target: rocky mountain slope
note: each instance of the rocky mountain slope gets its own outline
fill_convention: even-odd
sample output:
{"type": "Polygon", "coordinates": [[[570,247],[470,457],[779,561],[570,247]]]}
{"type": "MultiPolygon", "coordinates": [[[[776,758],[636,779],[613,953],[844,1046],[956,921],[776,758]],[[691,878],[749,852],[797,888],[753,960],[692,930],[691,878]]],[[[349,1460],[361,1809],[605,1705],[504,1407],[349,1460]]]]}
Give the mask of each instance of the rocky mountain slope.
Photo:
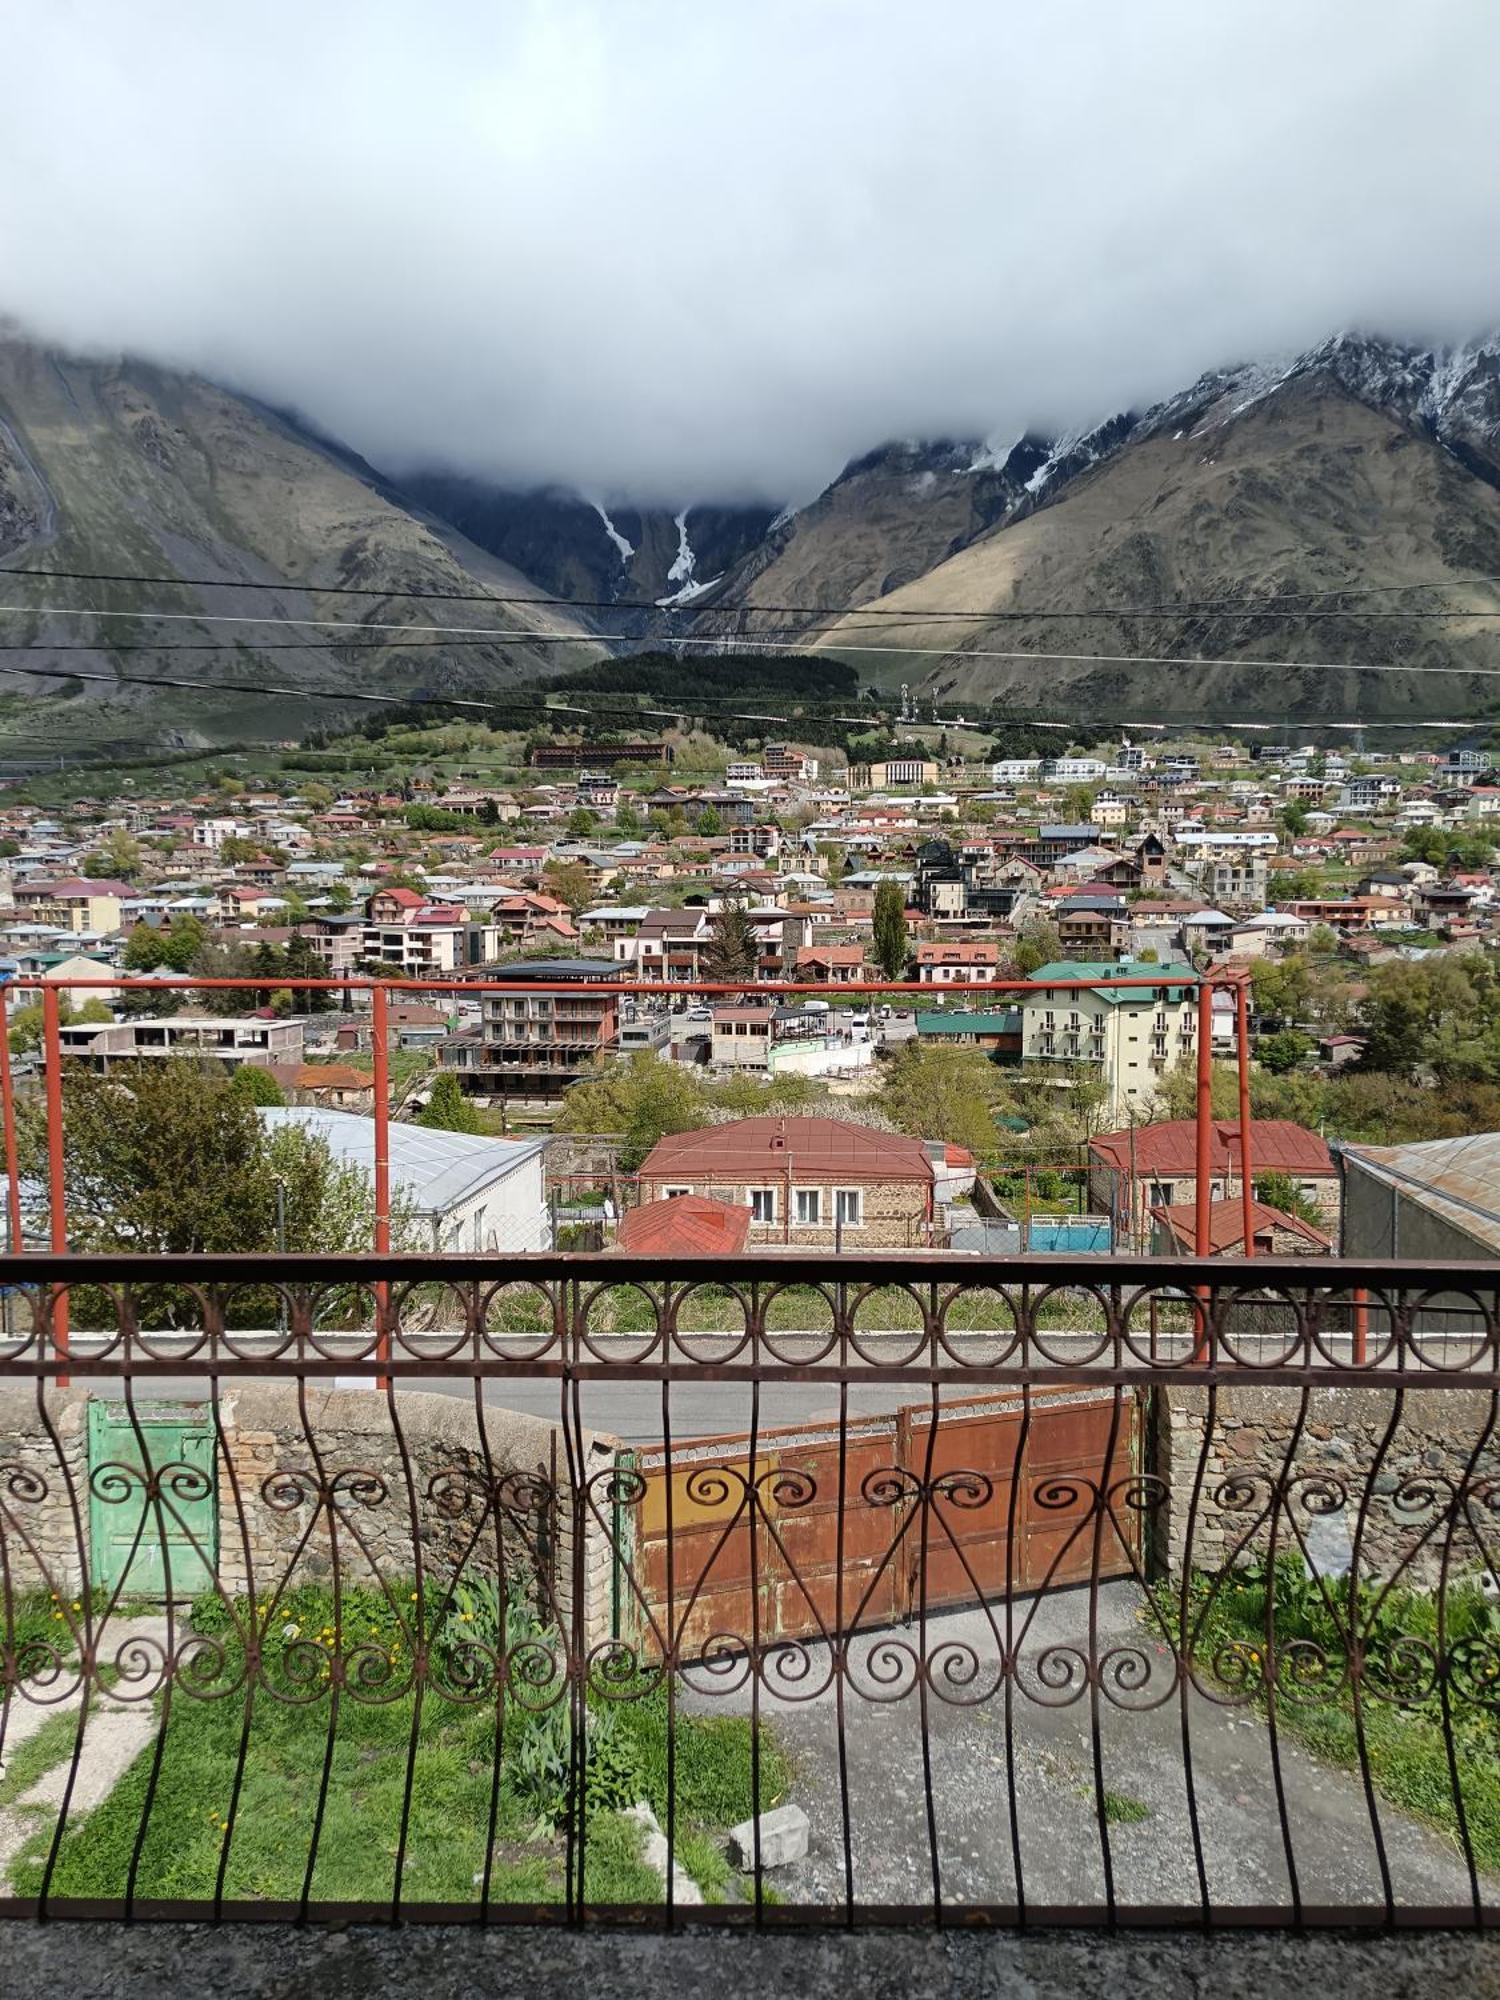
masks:
{"type": "MultiPolygon", "coordinates": [[[[617,603],[683,605],[713,586],[761,544],[776,512],[771,506],[733,505],[688,506],[674,512],[660,508],[611,507],[559,488],[511,490],[440,470],[399,474],[393,482],[397,491],[456,526],[473,542],[521,570],[550,593],[610,606],[617,603]]],[[[641,632],[665,630],[666,619],[610,616],[611,629],[641,632]]]]}
{"type": "Polygon", "coordinates": [[[111,742],[184,747],[235,737],[292,738],[339,711],[310,693],[360,686],[384,693],[506,688],[600,656],[582,621],[553,605],[527,579],[434,518],[398,503],[350,457],[266,409],[205,381],[135,362],[82,362],[18,340],[0,340],[0,564],[183,579],[144,586],[7,578],[2,639],[1,665],[32,670],[0,677],[0,752],[8,763],[111,742]],[[292,695],[158,690],[130,682],[42,677],[39,668],[272,684],[293,689],[292,695]],[[381,626],[512,627],[516,635],[465,646],[429,631],[402,645],[381,626]],[[501,607],[392,597],[397,591],[521,594],[531,601],[501,607]],[[334,632],[285,621],[343,620],[371,629],[329,650],[334,632]],[[275,589],[194,588],[191,578],[274,584],[275,589]],[[317,585],[355,586],[369,595],[321,596],[317,585]]]}
{"type": "MultiPolygon", "coordinates": [[[[1323,600],[1338,616],[1291,622],[1258,600],[1280,594],[1500,575],[1500,340],[1440,355],[1343,335],[1289,362],[1216,371],[1159,405],[1056,440],[1028,436],[1006,451],[975,443],[893,446],[849,468],[813,506],[790,518],[705,604],[701,630],[783,632],[792,623],[887,684],[900,680],[967,700],[1002,695],[1024,706],[1106,702],[1142,713],[1301,715],[1470,714],[1490,706],[1487,681],[1433,668],[1500,666],[1494,621],[1415,622],[1363,614],[1433,599],[1426,593],[1323,600]],[[1232,608],[1188,618],[1132,618],[1115,609],[1212,599],[1232,608]],[[998,652],[1164,655],[1164,663],[996,659],[998,652]],[[789,619],[782,606],[867,605],[894,616],[789,619]],[[1288,664],[1228,669],[1172,664],[1208,654],[1288,664]],[[957,625],[923,615],[974,610],[990,615],[957,625]],[[1400,667],[1398,674],[1337,671],[1344,662],[1400,667]]],[[[1500,592],[1480,587],[1440,598],[1457,609],[1500,609],[1500,592]]]]}
{"type": "Polygon", "coordinates": [[[0,755],[12,765],[75,746],[297,737],[331,712],[312,692],[497,690],[601,657],[594,630],[655,642],[670,635],[796,640],[838,653],[880,685],[903,682],[967,702],[1002,696],[1023,709],[1207,719],[1473,716],[1490,710],[1500,662],[1500,619],[1411,620],[1391,614],[1435,596],[1400,587],[1458,581],[1439,601],[1458,613],[1500,610],[1500,588],[1461,580],[1500,576],[1500,337],[1442,353],[1343,334],[1297,357],[1213,371],[1160,404],[1063,435],[891,443],[853,462],[808,506],[623,508],[557,489],[523,493],[436,471],[390,477],[298,420],[207,382],[136,362],[86,362],[0,338],[0,562],[172,578],[153,585],[6,582],[4,632],[0,665],[34,670],[0,675],[0,755]],[[117,677],[171,671],[193,679],[275,684],[291,694],[160,692],[117,677]],[[400,589],[522,596],[497,610],[392,597],[400,589]],[[429,629],[400,642],[381,626],[506,626],[481,644],[429,629]],[[1316,620],[1277,616],[1286,593],[1359,593],[1321,597],[1316,620]],[[371,628],[350,641],[277,620],[340,619],[371,628]],[[44,680],[34,669],[71,667],[113,680],[44,680]],[[194,576],[276,588],[198,589],[194,576]],[[319,596],[328,584],[369,587],[368,597],[319,596]]]}

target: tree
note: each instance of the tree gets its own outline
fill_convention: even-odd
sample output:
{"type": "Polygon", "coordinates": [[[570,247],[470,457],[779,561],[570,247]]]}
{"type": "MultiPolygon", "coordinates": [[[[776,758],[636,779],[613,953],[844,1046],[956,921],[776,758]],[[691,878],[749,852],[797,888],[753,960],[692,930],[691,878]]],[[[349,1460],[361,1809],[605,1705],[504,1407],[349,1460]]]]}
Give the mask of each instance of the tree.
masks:
{"type": "Polygon", "coordinates": [[[1276,905],[1299,900],[1314,899],[1322,895],[1322,876],[1316,868],[1304,867],[1298,869],[1273,873],[1269,878],[1267,894],[1271,904],[1276,905]]]}
{"type": "Polygon", "coordinates": [[[254,1106],[280,1106],[285,1104],[285,1096],[275,1077],[268,1068],[246,1062],[235,1070],[231,1080],[231,1090],[254,1106]]]}
{"type": "Polygon", "coordinates": [[[142,855],[141,845],[138,839],[120,827],[112,830],[103,848],[87,858],[86,865],[90,873],[131,881],[139,871],[142,855]]]}
{"type": "Polygon", "coordinates": [[[713,919],[704,954],[704,973],[707,980],[747,986],[755,981],[759,960],[759,945],[742,904],[732,899],[725,902],[713,919]]]}
{"type": "Polygon", "coordinates": [[[897,1129],[913,1137],[938,1140],[964,1147],[981,1157],[993,1157],[1000,1143],[994,1109],[1003,1097],[997,1068],[978,1050],[927,1045],[912,1040],[903,1045],[888,1066],[880,1090],[879,1107],[897,1129]]]}
{"type": "Polygon", "coordinates": [[[1431,826],[1409,830],[1403,840],[1401,852],[1402,859],[1424,861],[1440,869],[1476,870],[1489,867],[1493,855],[1495,843],[1484,835],[1431,826]]]}
{"type": "Polygon", "coordinates": [[[908,930],[905,911],[905,896],[902,885],[886,877],[878,885],[874,900],[872,922],[872,952],[877,965],[887,978],[896,979],[905,971],[909,955],[908,930]]]}
{"type": "Polygon", "coordinates": [[[1061,937],[1055,925],[1046,919],[1034,918],[1023,924],[1018,932],[1016,945],[1012,954],[1012,967],[1018,977],[1027,978],[1042,965],[1059,961],[1062,955],[1061,937]]]}
{"type": "Polygon", "coordinates": [[[622,801],[616,808],[614,816],[616,828],[619,834],[628,839],[638,838],[643,830],[643,823],[637,810],[628,801],[622,801]]]}
{"type": "MultiPolygon", "coordinates": [[[[82,1250],[196,1254],[348,1251],[367,1248],[373,1240],[374,1204],[370,1179],[359,1167],[335,1161],[327,1145],[296,1125],[269,1132],[246,1091],[217,1064],[178,1057],[133,1065],[126,1080],[64,1066],[64,1189],[71,1240],[82,1250]]],[[[139,1310],[165,1324],[200,1323],[201,1302],[174,1287],[151,1287],[138,1295],[139,1310]]],[[[45,1113],[38,1106],[24,1113],[19,1136],[24,1170],[44,1179],[47,1154],[45,1113]]],[[[266,1326],[278,1307],[274,1294],[249,1286],[236,1289],[230,1307],[235,1325],[266,1326]]],[[[411,1206],[399,1194],[392,1200],[392,1242],[409,1248],[415,1235],[411,1206]]]]}
{"type": "Polygon", "coordinates": [[[1286,1074],[1297,1067],[1313,1054],[1315,1045],[1311,1038],[1295,1028],[1287,1028],[1260,1038],[1255,1049],[1256,1059],[1270,1072],[1277,1075],[1286,1074]]]}
{"type": "Polygon", "coordinates": [[[594,894],[594,879],[589,869],[579,861],[564,862],[548,862],[543,869],[543,880],[548,893],[564,904],[575,918],[592,901],[594,894]]]}
{"type": "MultiPolygon", "coordinates": [[[[242,944],[234,946],[205,942],[194,952],[189,968],[191,975],[206,979],[248,979],[255,974],[255,954],[242,944]]],[[[242,1014],[257,1003],[254,996],[233,987],[203,987],[193,996],[208,1013],[228,1017],[242,1014]]]]}
{"type": "Polygon", "coordinates": [[[482,1132],[482,1122],[476,1109],[463,1092],[457,1076],[450,1070],[441,1070],[433,1083],[428,1103],[416,1117],[415,1123],[424,1128],[471,1134],[482,1132]]]}
{"type": "Polygon", "coordinates": [[[1295,1217],[1321,1229],[1325,1227],[1325,1219],[1316,1204],[1303,1195],[1296,1183],[1283,1173],[1272,1172],[1253,1176],[1252,1186],[1255,1199],[1288,1215],[1295,1217]]]}
{"type": "Polygon", "coordinates": [[[121,962],[123,970],[128,973],[153,971],[165,962],[167,938],[165,933],[142,921],[138,921],[128,935],[121,962]]]}
{"type": "MultiPolygon", "coordinates": [[[[309,938],[295,932],[285,947],[282,968],[283,976],[294,979],[322,979],[328,977],[328,968],[309,938]]],[[[297,1012],[315,1013],[332,1010],[337,1004],[337,996],[326,989],[302,989],[293,996],[297,1012]]]]}
{"type": "Polygon", "coordinates": [[[1289,836],[1296,838],[1304,834],[1307,829],[1309,814],[1307,806],[1300,801],[1293,800],[1287,802],[1282,809],[1280,817],[1282,827],[1289,836]]]}
{"type": "Polygon", "coordinates": [[[649,1052],[638,1052],[625,1063],[610,1062],[596,1075],[573,1086],[564,1097],[555,1128],[565,1132],[620,1135],[619,1165],[623,1172],[634,1172],[660,1138],[672,1133],[696,1129],[708,1122],[706,1106],[694,1077],[678,1064],[665,1062],[649,1052]]]}
{"type": "Polygon", "coordinates": [[[1258,1014],[1272,1016],[1287,1022],[1294,1022],[1302,1018],[1307,1008],[1311,990],[1311,975],[1308,960],[1301,953],[1291,953],[1278,960],[1257,959],[1250,968],[1254,1007],[1258,1014]]]}
{"type": "MultiPolygon", "coordinates": [[[[1158,1118],[1170,1120],[1192,1119],[1197,1111],[1197,1082],[1195,1057],[1185,1055],[1175,1066],[1164,1074],[1157,1086],[1153,1109],[1158,1118]]],[[[1214,1063],[1211,1074],[1211,1095],[1212,1115],[1216,1118],[1236,1118],[1238,1113],[1238,1079],[1236,1066],[1225,1063],[1214,1063]]]]}
{"type": "Polygon", "coordinates": [[[575,837],[586,837],[595,830],[599,823],[598,815],[588,807],[578,806],[570,813],[566,826],[569,834],[575,837]]]}
{"type": "Polygon", "coordinates": [[[695,823],[695,831],[701,836],[708,838],[719,836],[723,831],[723,819],[715,808],[708,806],[699,813],[695,823]]]}

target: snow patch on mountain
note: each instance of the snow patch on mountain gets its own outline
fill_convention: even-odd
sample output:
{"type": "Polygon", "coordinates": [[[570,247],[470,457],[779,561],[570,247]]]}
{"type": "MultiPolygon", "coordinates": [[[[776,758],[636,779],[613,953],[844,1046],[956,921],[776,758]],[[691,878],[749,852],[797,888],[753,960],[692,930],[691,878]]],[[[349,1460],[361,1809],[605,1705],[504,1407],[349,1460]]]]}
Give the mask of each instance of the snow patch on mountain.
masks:
{"type": "Polygon", "coordinates": [[[723,580],[723,572],[709,579],[700,581],[691,578],[674,594],[653,600],[660,609],[683,605],[710,591],[723,580]]]}
{"type": "Polygon", "coordinates": [[[692,582],[696,563],[696,559],[689,540],[687,528],[688,509],[684,508],[673,518],[678,535],[678,552],[667,573],[667,580],[686,586],[692,582]]]}
{"type": "Polygon", "coordinates": [[[615,547],[619,554],[622,566],[628,566],[635,553],[634,546],[616,527],[607,511],[601,502],[595,500],[590,502],[602,523],[606,534],[615,547]]]}

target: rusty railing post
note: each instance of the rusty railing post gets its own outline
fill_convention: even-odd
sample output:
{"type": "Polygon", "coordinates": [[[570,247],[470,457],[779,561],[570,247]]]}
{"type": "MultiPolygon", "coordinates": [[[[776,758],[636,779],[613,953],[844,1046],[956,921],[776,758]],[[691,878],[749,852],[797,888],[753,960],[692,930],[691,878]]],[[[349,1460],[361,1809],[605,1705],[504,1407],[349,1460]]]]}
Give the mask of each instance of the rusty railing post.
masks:
{"type": "MultiPolygon", "coordinates": [[[[64,1254],[68,1250],[66,1208],[60,1028],[60,992],[55,983],[47,982],[42,987],[44,1076],[47,1134],[49,1209],[49,1246],[54,1254],[64,1254]]],[[[70,1333],[69,1296],[63,1289],[52,1302],[52,1325],[54,1341],[60,1358],[67,1360],[70,1333]]],[[[65,1388],[70,1384],[66,1369],[58,1376],[58,1387],[65,1388]]]]}
{"type": "MultiPolygon", "coordinates": [[[[388,1023],[388,996],[383,983],[371,982],[374,1139],[374,1246],[377,1256],[385,1258],[390,1251],[389,1076],[388,1023]]],[[[382,1279],[375,1287],[377,1322],[377,1359],[383,1366],[390,1360],[389,1285],[382,1279]]],[[[388,1375],[378,1377],[378,1387],[384,1391],[391,1385],[388,1375]]]]}
{"type": "Polygon", "coordinates": [[[12,1254],[19,1253],[23,1247],[19,1157],[13,1075],[9,1044],[9,976],[0,976],[0,1122],[3,1126],[4,1167],[7,1179],[6,1202],[7,1230],[7,1249],[12,1254]]]}
{"type": "Polygon", "coordinates": [[[1254,1213],[1248,1017],[1248,978],[1243,978],[1236,984],[1236,1022],[1243,1245],[1242,1253],[1247,1259],[1254,1256],[1254,1213]]]}
{"type": "MultiPolygon", "coordinates": [[[[1197,1017],[1196,1165],[1194,1246],[1197,1257],[1206,1258],[1211,1254],[1212,1058],[1213,984],[1206,974],[1199,985],[1197,1017]]],[[[1194,1360],[1202,1360],[1208,1343],[1209,1298],[1207,1287],[1198,1287],[1194,1360]]]]}

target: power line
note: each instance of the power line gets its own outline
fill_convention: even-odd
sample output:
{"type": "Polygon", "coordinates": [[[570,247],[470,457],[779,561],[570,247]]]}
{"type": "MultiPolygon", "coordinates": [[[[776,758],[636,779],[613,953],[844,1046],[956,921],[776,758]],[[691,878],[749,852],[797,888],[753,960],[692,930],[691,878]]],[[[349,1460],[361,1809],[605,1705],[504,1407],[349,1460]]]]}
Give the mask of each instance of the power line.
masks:
{"type": "MultiPolygon", "coordinates": [[[[1383,585],[1351,585],[1272,593],[1261,599],[1231,598],[1184,600],[1176,604],[1036,610],[998,609],[907,611],[865,604],[847,606],[752,604],[724,607],[740,612],[815,618],[868,617],[912,622],[1137,617],[1175,618],[1200,612],[1220,610],[1261,616],[1276,606],[1292,602],[1500,585],[1500,575],[1476,575],[1383,585]]],[[[362,596],[371,598],[557,607],[603,612],[631,610],[679,613],[705,609],[701,595],[681,604],[655,599],[597,599],[560,595],[390,588],[243,579],[80,571],[58,568],[0,565],[0,574],[27,578],[166,586],[177,588],[291,591],[313,595],[362,596]]],[[[1372,614],[1368,615],[1461,617],[1496,615],[1479,612],[1372,614]]],[[[1339,617],[1343,612],[1288,612],[1284,615],[1339,617]]]]}
{"type": "MultiPolygon", "coordinates": [[[[962,661],[988,659],[1018,662],[1121,665],[1152,664],[1185,667],[1222,667],[1281,671],[1290,668],[1305,672],[1431,673],[1500,677],[1500,669],[1457,665],[1406,665],[1395,662],[1306,661],[1178,655],[1117,654],[964,647],[949,648],[838,642],[825,644],[794,643],[781,646],[782,653],[828,658],[851,652],[962,661]]],[[[0,605],[0,614],[143,620],[205,624],[268,625],[367,632],[372,630],[466,636],[469,643],[496,638],[535,644],[580,644],[593,635],[533,633],[525,628],[418,625],[234,614],[104,611],[76,607],[0,605]]],[[[713,638],[677,638],[674,645],[732,649],[739,646],[756,648],[753,638],[725,635],[713,638]]]]}
{"type": "MultiPolygon", "coordinates": [[[[80,680],[207,693],[281,694],[294,699],[405,707],[420,706],[534,715],[538,717],[615,715],[638,720],[644,714],[663,716],[697,712],[697,703],[675,709],[582,709],[544,704],[539,698],[506,700],[431,694],[380,694],[362,690],[285,687],[234,681],[195,681],[182,678],[94,673],[78,669],[0,666],[0,675],[80,680]]],[[[1370,720],[1249,721],[1239,716],[1189,717],[1178,714],[1165,719],[1110,717],[1111,725],[1125,729],[1215,729],[1245,733],[1268,733],[1300,729],[1349,732],[1370,730],[1461,729],[1495,725],[1499,717],[1484,715],[1444,719],[1370,720]]],[[[984,725],[992,731],[1021,727],[1077,731],[1081,717],[1050,719],[1019,712],[984,725]]],[[[798,716],[764,715],[717,718],[773,721],[795,729],[798,716]]]]}

